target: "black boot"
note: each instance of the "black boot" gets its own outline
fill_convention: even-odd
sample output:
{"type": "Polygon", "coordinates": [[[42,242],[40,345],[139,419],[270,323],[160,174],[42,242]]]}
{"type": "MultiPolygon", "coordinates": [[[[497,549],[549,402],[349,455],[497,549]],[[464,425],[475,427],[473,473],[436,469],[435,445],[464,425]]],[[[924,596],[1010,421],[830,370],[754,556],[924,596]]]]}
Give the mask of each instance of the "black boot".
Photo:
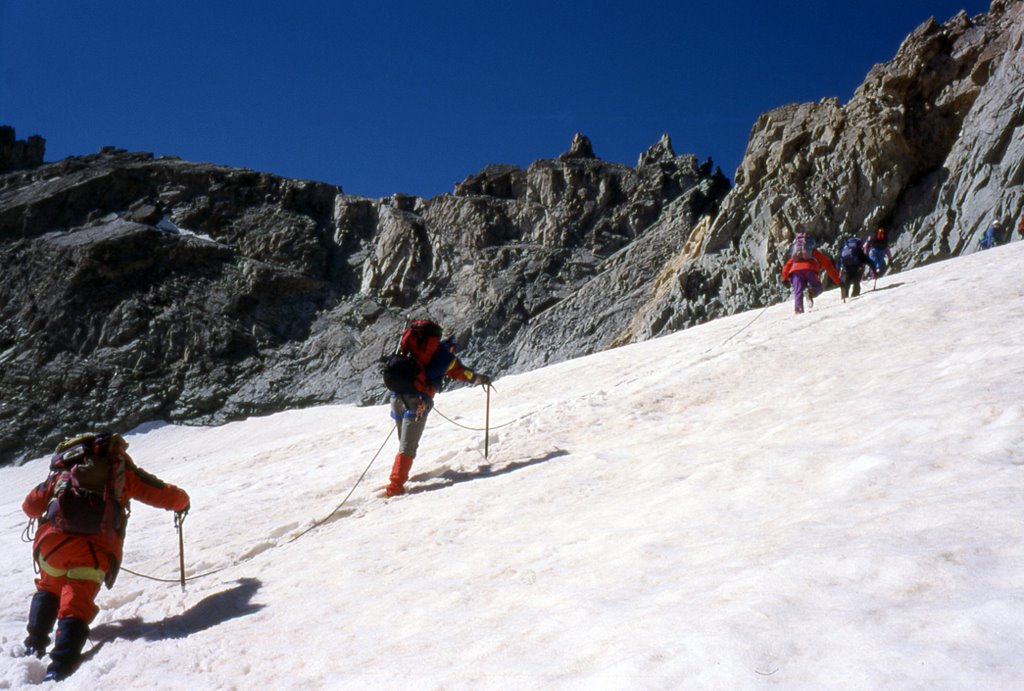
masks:
{"type": "Polygon", "coordinates": [[[37,590],[31,602],[27,628],[29,634],[24,643],[26,656],[43,657],[50,642],[50,635],[56,622],[59,605],[59,598],[55,595],[46,591],[37,590]]]}
{"type": "Polygon", "coordinates": [[[50,654],[51,662],[48,668],[44,679],[48,681],[60,681],[71,675],[77,667],[80,659],[82,650],[88,638],[89,626],[84,620],[70,617],[59,619],[57,626],[57,631],[53,648],[50,654]]]}

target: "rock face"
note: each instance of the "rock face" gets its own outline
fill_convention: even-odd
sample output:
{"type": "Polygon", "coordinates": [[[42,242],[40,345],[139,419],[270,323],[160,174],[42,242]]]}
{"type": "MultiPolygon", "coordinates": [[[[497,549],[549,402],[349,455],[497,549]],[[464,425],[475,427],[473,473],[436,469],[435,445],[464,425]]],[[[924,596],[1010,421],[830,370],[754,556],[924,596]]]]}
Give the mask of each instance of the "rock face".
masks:
{"type": "Polygon", "coordinates": [[[254,396],[253,403],[228,403],[239,386],[264,387],[272,385],[247,381],[269,352],[307,336],[318,312],[333,297],[329,286],[348,271],[335,255],[329,227],[333,214],[337,188],[242,171],[190,164],[111,150],[0,177],[0,254],[9,270],[0,273],[0,382],[6,390],[0,409],[0,451],[8,456],[38,452],[71,427],[110,425],[125,429],[145,419],[207,420],[272,409],[274,396],[254,396]]]}
{"type": "Polygon", "coordinates": [[[635,167],[603,161],[583,134],[562,155],[521,168],[494,164],[458,184],[453,193],[427,199],[399,195],[377,200],[349,196],[329,185],[116,150],[42,165],[42,154],[6,154],[0,129],[0,162],[15,169],[0,175],[0,260],[0,463],[45,453],[60,436],[88,427],[128,428],[152,420],[211,423],[320,403],[383,400],[376,364],[411,316],[430,316],[466,347],[466,363],[492,374],[513,372],[654,336],[784,298],[778,272],[795,231],[813,232],[827,251],[844,236],[889,227],[897,270],[977,250],[977,236],[995,219],[1012,228],[1024,210],[1024,0],[996,0],[986,15],[925,22],[907,39],[891,62],[874,67],[849,103],[790,104],[765,114],[755,122],[734,189],[711,163],[676,155],[667,135],[641,155],[635,167]]]}
{"type": "Polygon", "coordinates": [[[657,295],[641,310],[623,341],[640,340],[708,318],[781,300],[786,291],[777,278],[795,232],[812,232],[827,250],[835,250],[846,235],[864,236],[879,225],[889,228],[896,270],[976,251],[978,236],[996,219],[1013,228],[1024,210],[1024,49],[1024,2],[995,0],[989,13],[970,19],[964,12],[944,24],[929,19],[907,38],[892,61],[874,67],[846,106],[831,98],[817,103],[787,105],[762,115],[753,126],[744,159],[735,176],[735,186],[712,224],[699,226],[673,260],[677,267],[657,295]]]}
{"type": "MultiPolygon", "coordinates": [[[[562,340],[516,348],[528,325],[544,324],[543,313],[601,276],[612,255],[642,238],[669,206],[680,222],[665,238],[679,237],[702,215],[713,212],[730,187],[723,174],[689,156],[675,156],[666,137],[634,167],[600,161],[580,134],[567,154],[523,169],[495,165],[466,180],[451,194],[429,199],[400,196],[377,200],[347,196],[334,186],[112,149],[0,176],[0,255],[9,270],[0,274],[0,384],[5,392],[0,413],[0,454],[4,461],[44,452],[71,429],[105,426],[127,429],[149,420],[210,423],[319,403],[381,400],[384,394],[375,365],[381,354],[392,348],[406,318],[429,314],[471,348],[466,361],[494,373],[606,347],[615,334],[615,326],[588,334],[571,350],[562,340]]],[[[656,274],[664,255],[650,252],[633,278],[635,291],[656,274]]]]}
{"type": "Polygon", "coordinates": [[[45,151],[45,139],[35,134],[26,140],[17,140],[15,128],[7,126],[0,126],[0,174],[16,170],[36,167],[43,163],[45,151]]]}

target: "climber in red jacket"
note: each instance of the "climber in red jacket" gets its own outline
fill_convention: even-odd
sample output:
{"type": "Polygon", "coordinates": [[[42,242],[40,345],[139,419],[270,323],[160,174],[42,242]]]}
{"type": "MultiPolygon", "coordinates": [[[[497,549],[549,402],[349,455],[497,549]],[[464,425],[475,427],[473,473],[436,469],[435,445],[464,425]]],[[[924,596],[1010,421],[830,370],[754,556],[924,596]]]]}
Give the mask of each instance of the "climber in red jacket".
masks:
{"type": "Polygon", "coordinates": [[[822,286],[819,276],[823,269],[837,286],[841,283],[841,277],[830,259],[819,250],[815,248],[807,255],[795,255],[786,262],[782,270],[782,281],[791,282],[794,290],[794,307],[797,314],[803,313],[803,294],[806,289],[809,303],[813,306],[813,298],[820,294],[822,286]]]}
{"type": "Polygon", "coordinates": [[[25,654],[43,658],[55,623],[57,628],[46,680],[62,680],[75,671],[88,636],[90,624],[99,611],[94,601],[102,583],[112,588],[121,562],[130,501],[133,497],[149,505],[185,514],[191,505],[185,490],[163,482],[136,466],[126,451],[128,444],[119,434],[91,433],[70,439],[60,444],[51,460],[49,477],[27,494],[22,510],[31,518],[40,520],[32,549],[39,573],[30,609],[25,654]]]}
{"type": "Polygon", "coordinates": [[[389,497],[403,494],[418,448],[434,398],[445,377],[478,385],[490,385],[491,377],[471,370],[458,359],[454,341],[442,341],[442,327],[433,321],[423,319],[414,321],[403,332],[398,352],[416,363],[407,373],[407,377],[395,377],[391,382],[391,416],[396,425],[400,444],[384,494],[389,497]]]}

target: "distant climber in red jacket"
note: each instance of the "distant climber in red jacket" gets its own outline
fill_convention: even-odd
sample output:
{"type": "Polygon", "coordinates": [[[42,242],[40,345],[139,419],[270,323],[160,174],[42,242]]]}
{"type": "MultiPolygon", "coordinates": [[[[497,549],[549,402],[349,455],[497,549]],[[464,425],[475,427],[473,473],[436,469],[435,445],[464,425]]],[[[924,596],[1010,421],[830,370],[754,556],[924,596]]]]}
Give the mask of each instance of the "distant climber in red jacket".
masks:
{"type": "Polygon", "coordinates": [[[831,280],[838,285],[841,281],[841,277],[830,259],[808,242],[805,248],[800,232],[794,245],[793,255],[784,265],[782,271],[782,281],[791,282],[794,292],[794,309],[797,314],[804,313],[803,296],[806,289],[809,303],[813,305],[813,298],[820,294],[822,287],[819,276],[821,271],[825,271],[831,280]]]}
{"type": "Polygon", "coordinates": [[[456,357],[455,341],[442,341],[443,332],[441,326],[431,320],[414,320],[402,333],[398,355],[407,357],[412,366],[404,375],[393,377],[388,385],[391,392],[391,416],[396,425],[400,444],[385,493],[388,497],[403,494],[418,448],[434,398],[445,377],[478,385],[489,385],[492,379],[488,376],[471,370],[456,357]]]}
{"type": "Polygon", "coordinates": [[[22,510],[31,518],[40,520],[32,549],[39,573],[30,609],[25,654],[43,658],[55,623],[57,628],[46,680],[61,680],[71,674],[77,666],[89,633],[89,626],[99,611],[94,601],[101,584],[112,587],[120,566],[130,501],[133,497],[150,505],[184,514],[189,509],[190,501],[186,491],[162,481],[136,466],[126,451],[128,444],[119,434],[91,433],[70,439],[60,444],[51,460],[49,477],[27,494],[22,510]]]}

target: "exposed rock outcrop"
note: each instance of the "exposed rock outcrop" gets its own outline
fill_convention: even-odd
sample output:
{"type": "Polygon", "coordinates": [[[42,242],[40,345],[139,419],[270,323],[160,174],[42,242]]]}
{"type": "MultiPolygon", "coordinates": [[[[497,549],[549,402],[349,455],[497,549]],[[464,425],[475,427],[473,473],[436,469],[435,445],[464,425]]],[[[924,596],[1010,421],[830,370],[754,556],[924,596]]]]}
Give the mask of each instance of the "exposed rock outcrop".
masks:
{"type": "Polygon", "coordinates": [[[45,151],[45,140],[37,135],[30,136],[27,140],[17,140],[15,128],[8,126],[0,126],[0,174],[16,170],[36,167],[43,163],[45,151]]]}

